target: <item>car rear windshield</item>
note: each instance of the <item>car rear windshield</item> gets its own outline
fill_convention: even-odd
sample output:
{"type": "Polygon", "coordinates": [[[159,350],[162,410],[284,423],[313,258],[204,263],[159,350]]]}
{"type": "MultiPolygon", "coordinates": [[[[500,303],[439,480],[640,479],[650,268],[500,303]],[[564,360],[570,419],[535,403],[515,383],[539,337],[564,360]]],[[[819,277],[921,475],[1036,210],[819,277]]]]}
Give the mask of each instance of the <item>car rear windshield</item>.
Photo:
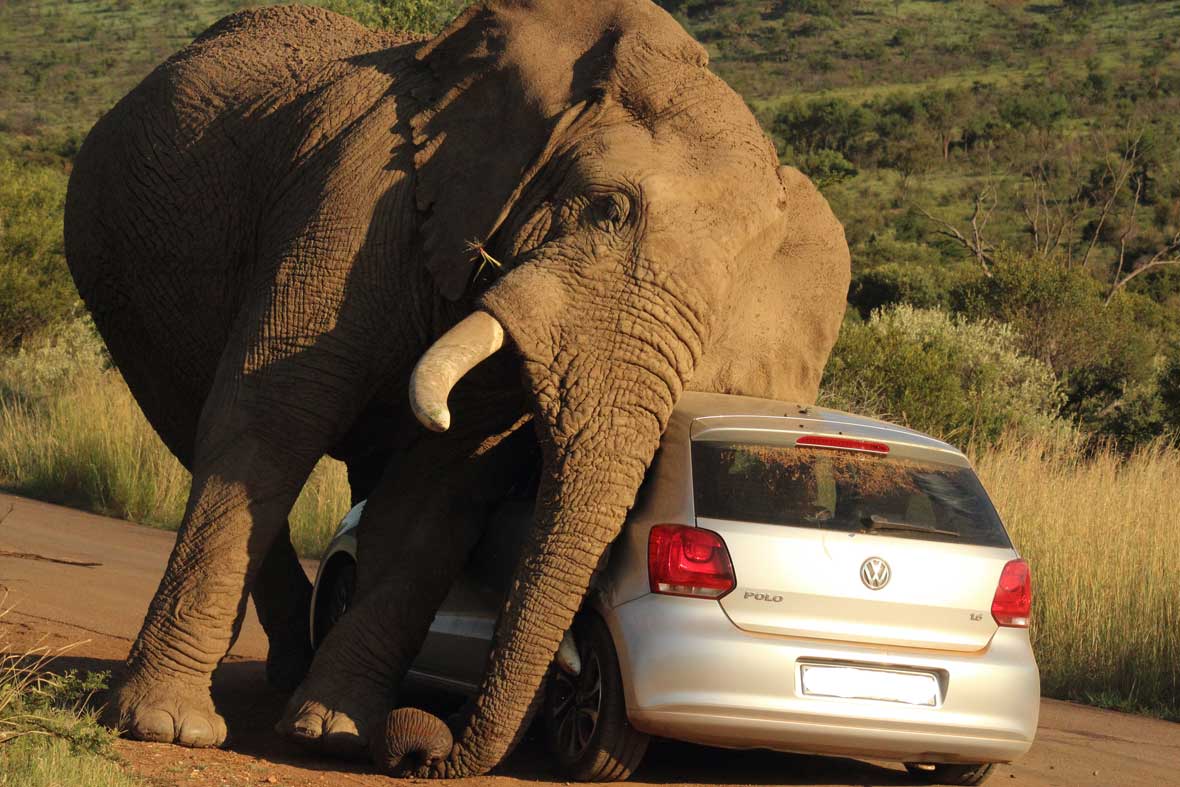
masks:
{"type": "Polygon", "coordinates": [[[843,532],[869,532],[893,537],[927,539],[1008,548],[1011,543],[980,482],[970,469],[932,461],[923,461],[841,450],[702,441],[692,444],[695,508],[699,517],[804,527],[843,532]]]}

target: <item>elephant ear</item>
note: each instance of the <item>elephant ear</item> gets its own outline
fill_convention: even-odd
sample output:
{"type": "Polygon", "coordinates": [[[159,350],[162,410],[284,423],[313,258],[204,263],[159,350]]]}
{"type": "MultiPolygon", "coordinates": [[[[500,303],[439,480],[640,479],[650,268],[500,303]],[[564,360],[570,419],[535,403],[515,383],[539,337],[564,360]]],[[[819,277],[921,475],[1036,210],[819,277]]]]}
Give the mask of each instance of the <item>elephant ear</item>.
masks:
{"type": "Polygon", "coordinates": [[[426,215],[420,244],[425,263],[442,295],[454,301],[463,296],[476,271],[476,256],[470,245],[485,242],[509,211],[524,182],[536,172],[575,113],[608,93],[612,69],[642,75],[646,69],[636,66],[625,53],[664,57],[704,67],[706,54],[668,14],[646,0],[613,0],[588,3],[559,0],[501,0],[469,6],[447,29],[417,50],[416,59],[427,69],[427,86],[413,92],[422,107],[410,120],[415,147],[415,196],[417,209],[426,215]]]}
{"type": "Polygon", "coordinates": [[[728,320],[694,376],[690,388],[809,404],[815,402],[824,368],[842,323],[850,280],[850,257],[843,229],[825,199],[805,175],[792,167],[780,167],[778,173],[782,188],[780,220],[747,250],[747,259],[733,283],[725,313],[742,315],[742,320],[728,320]]]}
{"type": "Polygon", "coordinates": [[[817,396],[823,371],[839,333],[846,307],[851,275],[850,254],[843,227],[826,200],[807,176],[793,167],[779,167],[779,176],[784,188],[785,234],[776,254],[775,265],[791,293],[792,306],[785,322],[793,336],[792,346],[786,351],[799,360],[798,373],[784,382],[799,389],[801,402],[812,403],[817,396]]]}

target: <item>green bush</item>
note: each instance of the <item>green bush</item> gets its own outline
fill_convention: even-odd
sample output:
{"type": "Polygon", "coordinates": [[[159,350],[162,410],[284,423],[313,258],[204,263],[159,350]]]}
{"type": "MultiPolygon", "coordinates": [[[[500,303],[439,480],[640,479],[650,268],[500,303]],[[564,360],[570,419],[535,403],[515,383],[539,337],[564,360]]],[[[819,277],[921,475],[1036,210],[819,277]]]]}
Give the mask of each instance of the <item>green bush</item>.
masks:
{"type": "Polygon", "coordinates": [[[0,157],[0,352],[16,347],[26,338],[75,314],[79,306],[77,295],[65,263],[62,234],[66,176],[55,168],[24,164],[0,157]]]}
{"type": "Polygon", "coordinates": [[[1010,327],[990,321],[971,321],[936,310],[900,305],[875,312],[867,322],[846,321],[826,369],[821,390],[821,403],[842,409],[876,415],[958,443],[981,445],[993,443],[1005,432],[1045,433],[1067,428],[1056,418],[1063,398],[1049,365],[1019,353],[1019,339],[1010,327]]]}

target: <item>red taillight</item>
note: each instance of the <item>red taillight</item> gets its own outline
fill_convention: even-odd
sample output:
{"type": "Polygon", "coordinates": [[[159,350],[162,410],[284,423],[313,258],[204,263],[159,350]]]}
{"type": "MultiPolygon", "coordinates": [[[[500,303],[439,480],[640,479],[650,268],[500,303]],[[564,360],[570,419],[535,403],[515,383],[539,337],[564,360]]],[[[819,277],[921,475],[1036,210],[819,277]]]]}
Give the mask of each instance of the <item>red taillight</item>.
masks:
{"type": "Polygon", "coordinates": [[[882,454],[889,454],[889,445],[881,442],[842,437],[819,435],[806,435],[797,439],[795,446],[800,447],[828,448],[882,454]]]}
{"type": "Polygon", "coordinates": [[[1016,559],[1008,562],[1003,568],[992,604],[992,615],[998,625],[1012,627],[1028,627],[1030,618],[1032,597],[1031,576],[1030,568],[1024,559],[1016,559]]]}
{"type": "Polygon", "coordinates": [[[650,588],[653,593],[719,599],[735,588],[736,581],[727,547],[719,535],[711,531],[683,525],[656,525],[650,530],[648,559],[650,588]]]}

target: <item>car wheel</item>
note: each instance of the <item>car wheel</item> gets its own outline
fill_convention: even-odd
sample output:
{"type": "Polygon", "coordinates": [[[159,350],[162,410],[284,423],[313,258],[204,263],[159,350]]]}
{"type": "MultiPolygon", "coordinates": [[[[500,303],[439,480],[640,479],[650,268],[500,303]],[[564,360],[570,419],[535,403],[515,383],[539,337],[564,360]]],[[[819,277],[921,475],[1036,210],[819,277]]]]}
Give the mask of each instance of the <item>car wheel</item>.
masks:
{"type": "Polygon", "coordinates": [[[577,676],[570,675],[554,664],[547,678],[543,708],[545,741],[550,751],[569,778],[579,781],[619,781],[627,779],[639,764],[648,746],[649,736],[633,728],[627,718],[625,700],[615,647],[607,626],[596,613],[584,613],[575,623],[573,630],[582,669],[577,676]]]}
{"type": "Polygon", "coordinates": [[[329,568],[317,594],[317,607],[315,621],[315,648],[322,643],[330,630],[343,616],[352,603],[356,581],[356,564],[352,559],[345,557],[339,559],[337,563],[329,568]]]}
{"type": "Polygon", "coordinates": [[[927,764],[905,763],[905,767],[910,774],[929,784],[956,785],[978,785],[984,782],[992,773],[995,767],[995,763],[977,764],[927,764]]]}

